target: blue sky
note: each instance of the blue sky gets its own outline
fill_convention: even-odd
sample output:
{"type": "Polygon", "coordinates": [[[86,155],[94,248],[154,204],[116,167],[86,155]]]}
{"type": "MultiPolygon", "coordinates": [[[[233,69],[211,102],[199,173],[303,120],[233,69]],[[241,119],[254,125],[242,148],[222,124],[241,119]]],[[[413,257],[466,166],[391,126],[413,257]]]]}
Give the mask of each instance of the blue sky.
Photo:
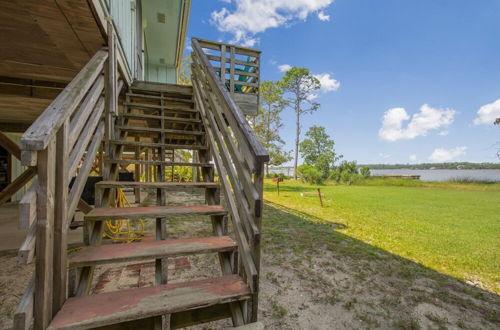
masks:
{"type": "MultiPolygon", "coordinates": [[[[320,110],[303,118],[303,133],[312,125],[323,125],[336,143],[336,150],[349,160],[356,160],[360,163],[408,163],[452,161],[497,162],[496,153],[500,139],[500,127],[491,125],[491,118],[500,117],[500,0],[266,0],[201,1],[195,0],[192,5],[188,36],[248,45],[262,50],[262,80],[278,80],[284,75],[279,66],[287,65],[307,67],[326,84],[316,100],[322,104],[320,110]]],[[[293,149],[294,133],[294,115],[290,108],[283,112],[284,127],[281,132],[289,150],[293,149]]]]}

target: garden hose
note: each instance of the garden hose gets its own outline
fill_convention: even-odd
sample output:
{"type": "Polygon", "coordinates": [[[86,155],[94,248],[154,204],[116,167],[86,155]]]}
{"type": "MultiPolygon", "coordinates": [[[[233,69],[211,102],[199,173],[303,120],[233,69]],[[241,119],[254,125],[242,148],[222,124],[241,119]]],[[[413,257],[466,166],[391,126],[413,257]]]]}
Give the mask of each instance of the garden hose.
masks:
{"type": "MultiPolygon", "coordinates": [[[[104,231],[104,235],[109,238],[115,241],[124,241],[128,243],[141,239],[144,235],[144,220],[140,218],[139,222],[140,230],[136,230],[134,229],[130,220],[122,219],[116,220],[106,220],[106,226],[104,231]]],[[[110,202],[110,207],[131,207],[131,206],[121,188],[117,188],[116,198],[110,202]]]]}

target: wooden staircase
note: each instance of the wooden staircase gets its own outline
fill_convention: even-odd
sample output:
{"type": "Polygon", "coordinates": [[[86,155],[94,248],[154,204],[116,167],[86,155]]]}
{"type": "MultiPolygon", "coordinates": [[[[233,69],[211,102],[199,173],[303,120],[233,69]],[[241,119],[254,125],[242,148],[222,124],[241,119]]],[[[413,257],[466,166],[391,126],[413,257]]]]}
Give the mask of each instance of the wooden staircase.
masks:
{"type": "Polygon", "coordinates": [[[109,74],[117,64],[112,51],[107,59],[106,84],[99,78],[107,53],[102,51],[99,64],[88,68],[98,73],[82,75],[85,92],[79,92],[77,99],[70,92],[62,96],[73,104],[69,113],[52,108],[53,116],[58,116],[51,132],[41,132],[44,122],[31,128],[27,133],[23,151],[25,162],[38,167],[36,219],[23,220],[36,225],[36,270],[35,285],[28,290],[16,314],[21,321],[15,324],[14,329],[29,329],[30,308],[34,308],[34,329],[82,329],[114,327],[150,329],[173,329],[230,317],[235,328],[257,322],[260,257],[260,235],[262,211],[263,168],[268,156],[253,134],[244,117],[208,61],[201,44],[193,39],[193,87],[136,81],[120,93],[122,83],[117,84],[118,77],[109,74]],[[151,261],[155,264],[154,286],[91,294],[95,266],[151,261]],[[100,159],[103,179],[95,185],[95,208],[85,207],[83,247],[67,256],[65,236],[69,222],[77,207],[85,206],[79,199],[94,159],[100,159]],[[220,276],[169,284],[167,264],[169,258],[217,253],[220,276]],[[102,240],[107,220],[139,220],[154,221],[155,240],[129,243],[118,243],[102,240]],[[212,225],[212,236],[172,238],[165,222],[168,218],[205,217],[212,225]],[[187,189],[204,190],[204,204],[173,205],[166,196],[187,189]],[[118,189],[133,189],[135,202],[132,207],[113,208],[118,189]],[[174,175],[179,167],[192,169],[192,180],[180,183],[174,175]],[[141,206],[141,194],[144,190],[155,193],[156,206],[141,206]],[[132,168],[135,181],[118,181],[119,173],[132,168]],[[68,181],[75,173],[76,180],[68,193],[68,181]],[[192,152],[192,159],[179,157],[187,151],[192,152]],[[56,195],[55,203],[50,201],[49,195],[56,195]],[[227,220],[232,224],[232,231],[228,232],[227,220]],[[72,132],[73,126],[80,127],[77,133],[72,132]],[[76,275],[68,278],[68,271],[76,275]],[[53,155],[58,163],[54,166],[53,155]]]}

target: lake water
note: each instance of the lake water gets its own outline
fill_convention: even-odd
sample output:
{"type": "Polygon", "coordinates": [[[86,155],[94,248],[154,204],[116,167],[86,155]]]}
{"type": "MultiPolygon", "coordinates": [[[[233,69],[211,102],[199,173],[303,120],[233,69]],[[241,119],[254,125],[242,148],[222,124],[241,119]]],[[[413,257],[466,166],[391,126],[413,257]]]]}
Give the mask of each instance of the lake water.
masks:
{"type": "Polygon", "coordinates": [[[440,169],[432,170],[423,170],[401,169],[385,169],[375,170],[371,170],[372,175],[421,175],[420,180],[425,181],[448,181],[457,178],[468,178],[476,180],[493,181],[500,182],[500,170],[438,170],[440,169]]]}
{"type": "MultiPolygon", "coordinates": [[[[390,169],[376,170],[371,170],[372,175],[421,175],[420,180],[427,181],[448,181],[455,178],[468,178],[477,180],[492,181],[500,182],[500,170],[423,170],[401,169],[390,169]]],[[[282,173],[288,176],[293,176],[293,167],[282,167],[280,168],[270,168],[270,173],[282,173]]]]}

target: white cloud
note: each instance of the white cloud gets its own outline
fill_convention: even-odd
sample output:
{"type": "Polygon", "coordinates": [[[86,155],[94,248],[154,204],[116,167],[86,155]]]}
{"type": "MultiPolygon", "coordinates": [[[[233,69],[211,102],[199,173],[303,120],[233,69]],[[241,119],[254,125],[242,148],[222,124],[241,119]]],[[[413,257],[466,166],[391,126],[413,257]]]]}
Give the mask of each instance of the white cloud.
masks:
{"type": "Polygon", "coordinates": [[[232,33],[234,36],[231,42],[250,45],[254,45],[258,40],[254,35],[263,32],[268,29],[290,24],[298,20],[306,20],[309,14],[323,10],[331,4],[334,0],[235,0],[231,2],[235,5],[234,10],[230,10],[224,7],[218,11],[211,12],[211,23],[215,25],[220,32],[225,32],[232,33]]]}
{"type": "Polygon", "coordinates": [[[285,72],[291,69],[292,67],[291,65],[287,64],[281,64],[283,65],[279,65],[278,68],[281,72],[285,72]]]}
{"type": "Polygon", "coordinates": [[[389,154],[383,153],[379,153],[378,156],[383,159],[386,159],[391,157],[391,155],[389,154]]]}
{"type": "Polygon", "coordinates": [[[465,155],[467,147],[463,146],[459,146],[461,147],[450,148],[452,149],[437,148],[435,149],[428,159],[433,162],[447,162],[455,159],[461,156],[465,155]]]}
{"type": "Polygon", "coordinates": [[[412,162],[416,162],[417,160],[417,155],[415,154],[411,154],[409,157],[409,161],[412,162]]]}
{"type": "Polygon", "coordinates": [[[478,125],[485,124],[493,124],[496,119],[500,117],[500,99],[497,100],[491,103],[481,106],[479,110],[477,112],[477,116],[474,120],[474,124],[478,125]]]}
{"type": "Polygon", "coordinates": [[[453,122],[456,111],[452,109],[443,109],[433,108],[426,104],[421,106],[421,107],[419,112],[414,114],[410,117],[404,108],[391,108],[385,112],[382,121],[382,126],[379,131],[379,136],[383,139],[389,141],[395,141],[403,139],[413,139],[419,136],[425,136],[429,131],[449,126],[453,122]],[[409,120],[407,127],[403,127],[403,122],[407,121],[409,120]]]}
{"type": "Polygon", "coordinates": [[[320,81],[321,85],[321,90],[324,92],[336,91],[340,86],[340,82],[338,80],[331,78],[330,74],[328,73],[323,73],[319,74],[315,74],[314,76],[320,81]]]}
{"type": "Polygon", "coordinates": [[[319,11],[317,15],[319,20],[324,21],[329,21],[330,19],[330,15],[324,13],[326,12],[322,11],[319,11]]]}

